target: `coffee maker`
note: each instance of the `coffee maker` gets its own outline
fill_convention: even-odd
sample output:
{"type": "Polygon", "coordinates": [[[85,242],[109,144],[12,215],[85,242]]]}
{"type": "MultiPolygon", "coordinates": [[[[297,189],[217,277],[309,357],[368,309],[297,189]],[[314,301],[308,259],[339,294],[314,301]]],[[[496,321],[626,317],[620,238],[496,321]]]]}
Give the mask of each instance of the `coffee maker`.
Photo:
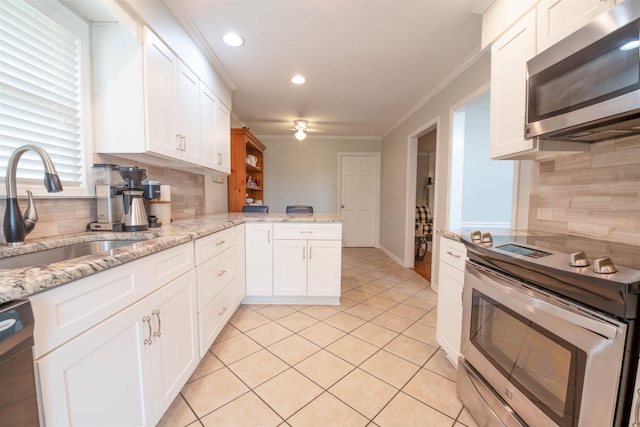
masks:
{"type": "Polygon", "coordinates": [[[124,187],[122,187],[123,208],[122,221],[122,227],[123,231],[142,231],[147,230],[149,224],[143,198],[144,193],[143,189],[142,182],[146,177],[146,170],[133,166],[119,166],[118,169],[124,181],[124,187]]]}
{"type": "Polygon", "coordinates": [[[89,229],[93,231],[122,231],[122,223],[123,201],[121,190],[124,185],[124,181],[116,165],[108,164],[94,164],[92,170],[92,176],[96,194],[97,214],[97,221],[89,224],[89,229]]]}

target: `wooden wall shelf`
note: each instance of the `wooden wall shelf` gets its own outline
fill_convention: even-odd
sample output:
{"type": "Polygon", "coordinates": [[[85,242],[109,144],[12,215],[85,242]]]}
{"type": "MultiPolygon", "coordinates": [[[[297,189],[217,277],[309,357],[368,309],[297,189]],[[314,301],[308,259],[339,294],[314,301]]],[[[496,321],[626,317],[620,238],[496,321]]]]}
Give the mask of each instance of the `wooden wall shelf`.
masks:
{"type": "Polygon", "coordinates": [[[228,179],[229,191],[229,212],[242,212],[242,206],[246,205],[246,195],[255,200],[262,200],[264,205],[268,204],[263,199],[264,181],[264,160],[263,153],[266,148],[248,128],[231,128],[231,172],[228,179]],[[245,161],[248,155],[253,155],[258,159],[255,167],[245,161]],[[257,180],[259,184],[257,187],[247,186],[247,178],[249,174],[254,181],[257,180]]]}

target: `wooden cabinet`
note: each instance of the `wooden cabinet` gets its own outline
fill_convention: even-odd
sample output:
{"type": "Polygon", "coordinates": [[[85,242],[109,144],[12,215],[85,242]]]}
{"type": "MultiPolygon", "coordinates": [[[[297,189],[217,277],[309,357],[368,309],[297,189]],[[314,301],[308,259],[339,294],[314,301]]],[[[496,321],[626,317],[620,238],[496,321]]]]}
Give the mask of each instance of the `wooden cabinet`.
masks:
{"type": "Polygon", "coordinates": [[[245,270],[246,292],[246,296],[269,296],[273,295],[273,227],[271,223],[245,223],[245,257],[247,261],[245,270]]]}
{"type": "Polygon", "coordinates": [[[116,24],[100,24],[93,27],[93,58],[96,69],[93,77],[95,132],[95,152],[114,155],[132,160],[204,174],[229,173],[229,113],[212,91],[148,28],[143,27],[141,41],[132,37],[130,33],[116,24]]]}
{"type": "Polygon", "coordinates": [[[264,165],[263,153],[266,148],[251,132],[248,128],[231,128],[231,173],[228,180],[229,190],[229,212],[241,212],[243,207],[246,203],[247,196],[255,200],[262,200],[264,204],[268,205],[264,199],[263,195],[264,183],[263,175],[264,165]],[[247,156],[255,156],[257,160],[256,167],[247,163],[247,156]],[[256,185],[248,185],[248,180],[249,176],[256,185]]]}
{"type": "Polygon", "coordinates": [[[456,366],[460,352],[460,347],[462,324],[462,294],[464,286],[464,273],[466,257],[466,249],[463,243],[445,238],[441,238],[439,258],[440,262],[439,267],[438,306],[436,339],[446,353],[449,360],[456,366]]]}
{"type": "MultiPolygon", "coordinates": [[[[537,6],[507,30],[491,47],[490,154],[492,159],[539,160],[589,150],[589,144],[583,143],[554,141],[550,143],[533,139],[524,139],[526,88],[526,62],[538,53],[564,38],[616,4],[614,0],[541,0],[537,6]]],[[[499,12],[487,11],[487,16],[499,16],[499,12]]],[[[497,4],[493,7],[502,7],[497,4]]]]}
{"type": "Polygon", "coordinates": [[[72,285],[68,291],[62,287],[36,295],[32,298],[37,329],[47,330],[50,320],[58,317],[60,326],[50,330],[54,337],[48,342],[56,348],[41,348],[35,363],[41,392],[39,398],[45,420],[48,425],[92,425],[98,418],[104,425],[155,425],[184,385],[199,362],[197,334],[197,310],[196,277],[193,268],[193,244],[188,243],[137,261],[128,266],[118,267],[91,278],[101,284],[87,295],[86,289],[72,285]],[[107,304],[103,304],[114,283],[129,287],[145,289],[151,293],[121,310],[107,298],[107,304]],[[169,262],[179,252],[189,254],[181,259],[191,259],[190,265],[181,261],[169,262]],[[73,337],[67,340],[66,324],[77,325],[73,337]],[[80,333],[83,322],[88,326],[80,333]],[[136,273],[132,275],[131,267],[135,267],[136,273]],[[95,311],[100,312],[99,317],[94,317],[95,311]],[[105,277],[116,277],[112,282],[105,277]]]}

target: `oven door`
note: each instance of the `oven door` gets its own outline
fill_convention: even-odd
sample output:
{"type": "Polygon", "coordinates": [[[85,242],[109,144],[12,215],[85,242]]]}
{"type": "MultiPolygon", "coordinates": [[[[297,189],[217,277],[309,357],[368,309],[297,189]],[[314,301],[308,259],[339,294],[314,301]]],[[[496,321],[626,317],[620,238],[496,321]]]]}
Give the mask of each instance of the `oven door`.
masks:
{"type": "Polygon", "coordinates": [[[462,356],[525,423],[537,426],[600,426],[611,425],[613,421],[626,331],[626,325],[583,307],[545,293],[534,287],[468,260],[466,268],[463,297],[462,356]]]}

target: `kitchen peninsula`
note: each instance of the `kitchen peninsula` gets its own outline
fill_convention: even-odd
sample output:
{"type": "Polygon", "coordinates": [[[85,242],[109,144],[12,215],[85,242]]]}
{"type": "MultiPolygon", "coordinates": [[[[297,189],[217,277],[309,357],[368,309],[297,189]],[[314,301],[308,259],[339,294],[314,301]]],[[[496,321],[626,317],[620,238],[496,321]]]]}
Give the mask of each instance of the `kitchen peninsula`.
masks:
{"type": "Polygon", "coordinates": [[[5,268],[0,276],[0,302],[29,297],[35,318],[34,355],[40,392],[38,400],[48,425],[91,424],[96,418],[109,425],[155,425],[178,394],[234,311],[248,297],[271,298],[274,303],[338,304],[340,292],[341,230],[343,219],[335,215],[235,214],[231,213],[177,221],[156,231],[129,233],[83,233],[29,242],[19,247],[0,249],[0,260],[82,242],[101,240],[128,240],[132,242],[115,249],[41,266],[5,268]],[[332,265],[337,265],[337,277],[332,265]]]}

